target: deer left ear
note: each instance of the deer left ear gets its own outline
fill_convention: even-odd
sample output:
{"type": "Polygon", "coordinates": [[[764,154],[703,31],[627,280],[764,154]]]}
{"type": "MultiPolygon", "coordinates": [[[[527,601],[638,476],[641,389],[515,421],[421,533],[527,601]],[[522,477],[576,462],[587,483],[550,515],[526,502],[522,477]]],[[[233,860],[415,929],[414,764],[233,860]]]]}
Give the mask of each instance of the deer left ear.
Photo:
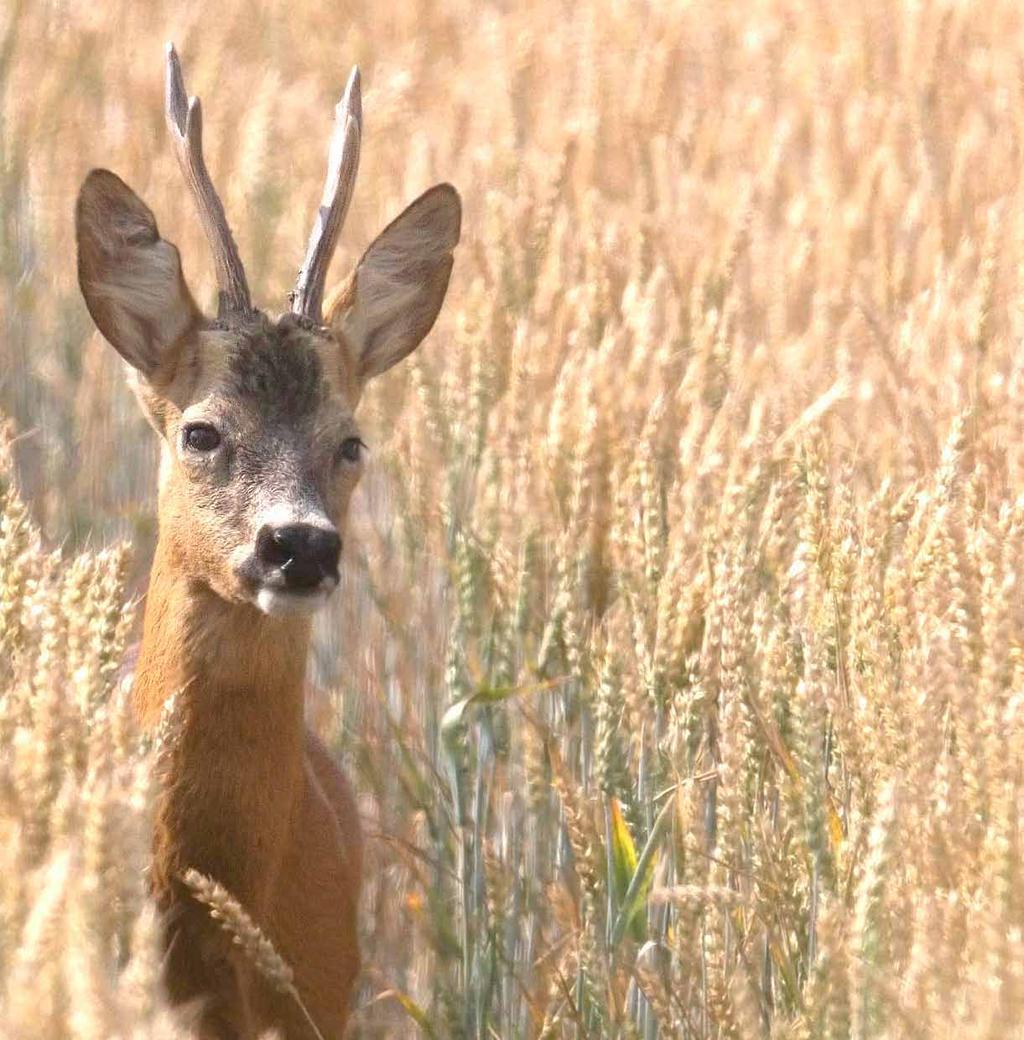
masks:
{"type": "Polygon", "coordinates": [[[176,345],[202,319],[182,276],[177,247],[161,238],[151,210],[120,178],[106,170],[92,170],[81,187],[76,206],[79,284],[88,308],[101,333],[133,368],[149,381],[159,377],[176,345]]]}
{"type": "Polygon", "coordinates": [[[453,251],[460,238],[461,204],[457,191],[449,184],[439,184],[426,192],[406,209],[370,245],[349,280],[327,305],[326,324],[341,337],[353,351],[362,383],[390,368],[416,348],[433,326],[445,296],[453,263],[453,251]]]}

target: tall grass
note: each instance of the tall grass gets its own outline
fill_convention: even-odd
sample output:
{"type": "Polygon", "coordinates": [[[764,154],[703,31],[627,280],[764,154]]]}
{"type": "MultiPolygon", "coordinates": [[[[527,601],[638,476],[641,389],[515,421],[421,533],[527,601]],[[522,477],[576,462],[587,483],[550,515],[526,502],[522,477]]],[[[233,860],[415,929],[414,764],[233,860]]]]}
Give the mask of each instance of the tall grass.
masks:
{"type": "Polygon", "coordinates": [[[204,102],[209,153],[257,298],[272,309],[293,281],[321,179],[332,105],[353,60],[366,80],[364,162],[337,272],[402,205],[436,179],[452,180],[466,200],[465,232],[448,301],[425,347],[370,391],[362,409],[372,461],[352,517],[341,596],[319,626],[310,720],[332,742],[356,782],[369,840],[362,995],[352,1035],[515,1038],[1006,1037],[1024,1033],[1024,898],[1019,828],[1024,801],[1024,376],[1023,11],[1010,0],[825,5],[789,0],[730,3],[440,4],[252,5],[14,3],[0,12],[0,406],[13,421],[15,466],[31,519],[8,491],[0,537],[0,668],[0,1025],[13,1036],[173,1035],[160,1001],[143,873],[151,769],[120,704],[115,665],[128,634],[117,604],[138,590],[153,536],[153,446],[75,292],[70,205],[89,166],[112,166],[149,200],[202,299],[212,299],[212,267],[163,136],[160,44],[173,37],[204,102]],[[137,561],[95,546],[129,538],[137,561]]]}

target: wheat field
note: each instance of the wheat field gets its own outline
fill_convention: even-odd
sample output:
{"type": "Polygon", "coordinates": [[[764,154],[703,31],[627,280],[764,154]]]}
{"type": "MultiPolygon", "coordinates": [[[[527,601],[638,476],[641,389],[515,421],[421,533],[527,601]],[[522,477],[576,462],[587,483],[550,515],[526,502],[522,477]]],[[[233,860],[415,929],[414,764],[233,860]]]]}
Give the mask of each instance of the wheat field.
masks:
{"type": "Polygon", "coordinates": [[[207,152],[259,304],[283,310],[319,195],[333,106],[353,61],[363,68],[365,125],[360,182],[332,274],[339,279],[386,220],[437,179],[459,187],[466,211],[449,300],[424,347],[369,390],[361,412],[371,462],[353,508],[340,595],[318,622],[309,715],[356,783],[368,844],[363,977],[350,1037],[517,1038],[998,1038],[1024,1036],[1024,349],[1024,10],[1013,0],[644,2],[628,0],[312,4],[6,0],[0,14],[0,494],[0,1036],[16,1040],[186,1037],[190,1022],[161,999],[159,923],[145,895],[149,826],[167,730],[148,745],[134,732],[119,672],[136,627],[155,530],[155,443],[76,291],[72,203],[89,168],[110,166],[147,199],[203,302],[214,300],[213,266],[166,140],[162,110],[162,44],[173,38],[204,108],[207,152]]]}

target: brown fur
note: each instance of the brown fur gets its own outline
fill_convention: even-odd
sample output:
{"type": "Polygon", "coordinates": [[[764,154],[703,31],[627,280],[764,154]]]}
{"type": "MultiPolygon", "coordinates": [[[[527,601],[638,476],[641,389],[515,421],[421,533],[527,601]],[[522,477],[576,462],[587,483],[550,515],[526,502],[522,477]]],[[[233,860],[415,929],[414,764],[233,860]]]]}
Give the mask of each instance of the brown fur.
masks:
{"type": "Polygon", "coordinates": [[[84,183],[77,206],[80,285],[99,328],[131,366],[138,398],[162,440],[159,501],[160,527],[132,696],[144,727],[156,726],[173,694],[181,717],[155,826],[152,884],[167,921],[167,985],[173,1000],[202,1002],[201,1035],[215,1040],[248,1040],[273,1027],[288,1040],[308,1040],[313,1034],[293,999],[273,992],[185,887],[181,875],[192,867],[227,887],[294,968],[296,989],[324,1038],[341,1038],[360,961],[356,917],[362,869],[360,828],[353,798],[341,770],[303,722],[304,679],[310,638],[310,618],[272,598],[255,560],[258,534],[275,514],[290,523],[310,517],[341,530],[362,466],[338,448],[357,436],[354,414],[364,382],[407,355],[430,329],[444,297],[459,231],[459,201],[454,189],[440,185],[415,202],[370,246],[322,327],[288,314],[275,322],[256,311],[225,325],[202,318],[181,276],[176,248],[161,239],[152,213],[117,176],[95,170],[84,183]],[[184,427],[196,422],[213,426],[220,434],[216,449],[189,451],[184,427]]]}
{"type": "Polygon", "coordinates": [[[272,1022],[288,1022],[287,1037],[307,1037],[308,1027],[232,949],[205,910],[190,899],[179,878],[190,865],[223,883],[271,938],[294,969],[297,988],[324,1036],[340,1036],[347,1013],[348,996],[359,967],[355,915],[361,872],[361,833],[352,797],[341,771],[303,723],[303,683],[309,636],[309,618],[268,618],[248,604],[232,604],[179,576],[180,567],[161,549],[154,564],[134,694],[139,717],[150,727],[159,720],[166,697],[180,689],[182,725],[156,827],[153,886],[162,908],[169,913],[169,985],[172,997],[181,1001],[213,993],[203,1018],[208,1035],[250,1037],[272,1022]]]}

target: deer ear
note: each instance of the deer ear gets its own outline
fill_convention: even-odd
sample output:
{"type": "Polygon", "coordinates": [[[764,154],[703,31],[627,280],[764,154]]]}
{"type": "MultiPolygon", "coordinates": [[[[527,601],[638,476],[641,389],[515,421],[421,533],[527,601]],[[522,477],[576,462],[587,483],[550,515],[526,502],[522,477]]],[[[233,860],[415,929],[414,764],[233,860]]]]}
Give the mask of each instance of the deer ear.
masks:
{"type": "Polygon", "coordinates": [[[153,214],[142,200],[114,173],[101,169],[90,172],[83,184],[76,203],[76,225],[79,284],[90,314],[102,334],[131,366],[148,379],[159,378],[170,361],[173,349],[202,318],[184,281],[177,247],[161,238],[153,214]]]}
{"type": "Polygon", "coordinates": [[[429,190],[405,209],[371,244],[357,266],[351,278],[327,306],[327,324],[342,337],[356,356],[361,382],[388,370],[413,350],[432,328],[445,296],[453,263],[453,251],[460,237],[461,205],[458,193],[450,184],[439,184],[429,190]]]}

